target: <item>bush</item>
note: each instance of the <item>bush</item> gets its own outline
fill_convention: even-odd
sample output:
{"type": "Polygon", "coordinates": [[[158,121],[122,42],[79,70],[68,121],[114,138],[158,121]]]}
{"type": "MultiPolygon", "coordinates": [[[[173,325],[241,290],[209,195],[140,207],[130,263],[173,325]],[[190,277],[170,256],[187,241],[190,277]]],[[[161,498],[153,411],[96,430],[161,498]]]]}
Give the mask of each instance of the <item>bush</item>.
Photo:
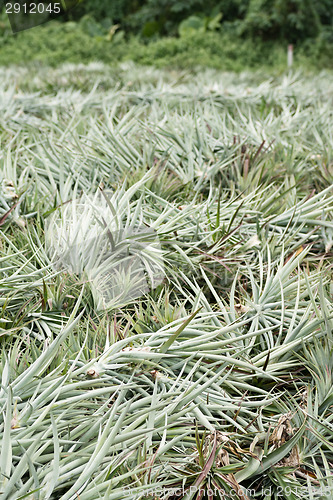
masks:
{"type": "Polygon", "coordinates": [[[37,61],[46,63],[52,66],[56,66],[64,62],[78,62],[100,60],[110,62],[116,59],[110,49],[110,45],[100,37],[92,37],[88,33],[83,31],[77,23],[69,22],[64,24],[54,21],[42,26],[7,37],[2,39],[1,43],[0,60],[0,64],[24,63],[28,61],[37,61]]]}
{"type": "MultiPolygon", "coordinates": [[[[40,62],[53,66],[66,62],[79,63],[86,63],[94,61],[102,61],[108,63],[116,63],[117,61],[132,60],[140,64],[153,65],[158,67],[175,66],[182,68],[192,68],[198,66],[206,66],[224,70],[240,71],[261,66],[284,70],[286,63],[286,44],[249,39],[245,41],[231,30],[222,32],[204,31],[185,32],[181,38],[169,37],[155,40],[145,43],[135,36],[130,37],[128,41],[124,40],[123,31],[116,31],[113,35],[89,17],[85,17],[80,23],[71,22],[63,23],[54,21],[42,26],[10,36],[4,34],[0,40],[0,64],[4,65],[34,61],[40,62]]],[[[296,64],[319,67],[332,67],[332,62],[329,55],[332,44],[323,35],[297,48],[295,56],[296,64]]]]}

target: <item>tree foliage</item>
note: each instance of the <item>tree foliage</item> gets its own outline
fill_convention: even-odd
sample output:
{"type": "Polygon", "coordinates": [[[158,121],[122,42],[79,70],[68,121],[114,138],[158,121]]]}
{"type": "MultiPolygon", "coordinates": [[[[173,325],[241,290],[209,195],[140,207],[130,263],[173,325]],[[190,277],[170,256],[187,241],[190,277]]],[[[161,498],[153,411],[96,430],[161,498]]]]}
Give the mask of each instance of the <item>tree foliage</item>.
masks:
{"type": "Polygon", "coordinates": [[[310,0],[251,0],[247,12],[242,28],[243,32],[254,37],[259,36],[265,39],[282,39],[294,42],[318,35],[320,28],[320,17],[314,3],[310,0]]]}
{"type": "MultiPolygon", "coordinates": [[[[63,21],[78,21],[83,17],[87,15],[108,27],[118,25],[127,35],[136,34],[145,38],[163,36],[177,36],[180,32],[180,26],[193,24],[193,18],[197,19],[196,24],[200,30],[207,25],[209,19],[215,19],[219,16],[218,28],[222,31],[232,31],[247,38],[287,42],[294,43],[321,35],[329,41],[333,40],[333,0],[266,0],[111,0],[79,0],[76,7],[64,16],[63,21]]],[[[0,0],[0,8],[4,9],[5,1],[0,0]]]]}
{"type": "Polygon", "coordinates": [[[72,15],[77,18],[84,14],[88,14],[99,20],[109,18],[115,23],[119,23],[126,31],[140,33],[145,36],[160,35],[174,35],[178,33],[180,23],[194,16],[203,18],[214,17],[222,13],[221,25],[233,23],[238,30],[246,36],[259,37],[264,39],[283,40],[294,42],[318,35],[324,25],[332,30],[333,4],[332,0],[283,0],[154,0],[115,0],[111,2],[107,0],[101,0],[97,3],[92,0],[83,0],[80,6],[72,15]]]}

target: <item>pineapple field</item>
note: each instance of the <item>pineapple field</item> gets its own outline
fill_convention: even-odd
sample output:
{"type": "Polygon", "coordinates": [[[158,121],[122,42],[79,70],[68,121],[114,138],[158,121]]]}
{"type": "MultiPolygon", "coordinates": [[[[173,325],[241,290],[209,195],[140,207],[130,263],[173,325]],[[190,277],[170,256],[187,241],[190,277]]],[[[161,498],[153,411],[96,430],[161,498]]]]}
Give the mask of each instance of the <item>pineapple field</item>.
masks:
{"type": "Polygon", "coordinates": [[[196,73],[140,67],[127,62],[115,68],[98,63],[29,70],[23,67],[1,68],[0,233],[0,374],[0,497],[4,500],[119,500],[192,500],[264,500],[331,499],[333,495],[333,121],[333,73],[308,74],[293,72],[273,77],[258,73],[224,73],[208,69],[196,73]]]}

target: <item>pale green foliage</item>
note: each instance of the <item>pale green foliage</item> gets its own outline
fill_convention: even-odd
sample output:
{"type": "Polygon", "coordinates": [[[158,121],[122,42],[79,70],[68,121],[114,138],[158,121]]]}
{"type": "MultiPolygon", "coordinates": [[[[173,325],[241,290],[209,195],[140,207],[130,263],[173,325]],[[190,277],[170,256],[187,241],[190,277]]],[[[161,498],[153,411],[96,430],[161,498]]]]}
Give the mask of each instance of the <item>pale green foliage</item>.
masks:
{"type": "MultiPolygon", "coordinates": [[[[294,499],[331,498],[333,451],[332,405],[333,401],[332,213],[333,209],[332,74],[309,76],[289,74],[273,80],[258,74],[231,75],[209,71],[196,75],[125,66],[116,74],[101,64],[38,71],[34,78],[23,68],[3,70],[0,93],[1,118],[0,253],[1,358],[0,419],[0,489],[2,499],[145,499],[158,488],[211,487],[223,490],[226,498],[294,499]],[[99,307],[93,282],[83,275],[82,258],[88,258],[89,242],[97,236],[89,205],[100,189],[110,194],[102,209],[107,234],[141,225],[152,229],[160,246],[147,248],[146,263],[158,261],[166,276],[155,289],[122,305],[112,302],[99,307]],[[81,208],[86,224],[68,270],[55,267],[55,256],[81,208]]],[[[193,491],[186,498],[213,498],[193,491]]],[[[168,498],[160,491],[155,498],[168,498]]]]}

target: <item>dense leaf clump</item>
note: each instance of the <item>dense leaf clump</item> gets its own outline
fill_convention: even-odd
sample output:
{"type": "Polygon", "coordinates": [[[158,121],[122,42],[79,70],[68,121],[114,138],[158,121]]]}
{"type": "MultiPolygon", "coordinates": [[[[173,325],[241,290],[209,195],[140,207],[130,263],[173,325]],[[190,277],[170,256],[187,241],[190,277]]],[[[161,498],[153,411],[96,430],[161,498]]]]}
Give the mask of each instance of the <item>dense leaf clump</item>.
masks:
{"type": "MultiPolygon", "coordinates": [[[[0,490],[2,499],[178,499],[296,499],[331,498],[333,453],[332,407],[333,403],[333,310],[332,305],[333,189],[332,75],[328,72],[309,77],[291,73],[275,79],[253,74],[164,72],[128,64],[114,69],[95,63],[85,66],[66,65],[56,69],[40,68],[33,78],[27,68],[1,69],[0,240],[0,374],[0,490]],[[96,218],[113,249],[124,232],[144,246],[144,268],[151,290],[133,298],[127,293],[122,303],[101,301],[96,283],[89,278],[86,262],[75,268],[55,265],[54,246],[61,252],[65,232],[51,233],[57,224],[77,221],[79,234],[92,234],[83,205],[90,203],[96,208],[97,195],[104,197],[103,209],[96,218]],[[136,227],[148,228],[160,245],[155,247],[134,236],[136,227]],[[154,281],[148,259],[158,262],[164,278],[154,281]]],[[[90,239],[81,237],[70,258],[101,258],[90,239]]],[[[125,286],[136,286],[129,277],[125,286]]]]}

